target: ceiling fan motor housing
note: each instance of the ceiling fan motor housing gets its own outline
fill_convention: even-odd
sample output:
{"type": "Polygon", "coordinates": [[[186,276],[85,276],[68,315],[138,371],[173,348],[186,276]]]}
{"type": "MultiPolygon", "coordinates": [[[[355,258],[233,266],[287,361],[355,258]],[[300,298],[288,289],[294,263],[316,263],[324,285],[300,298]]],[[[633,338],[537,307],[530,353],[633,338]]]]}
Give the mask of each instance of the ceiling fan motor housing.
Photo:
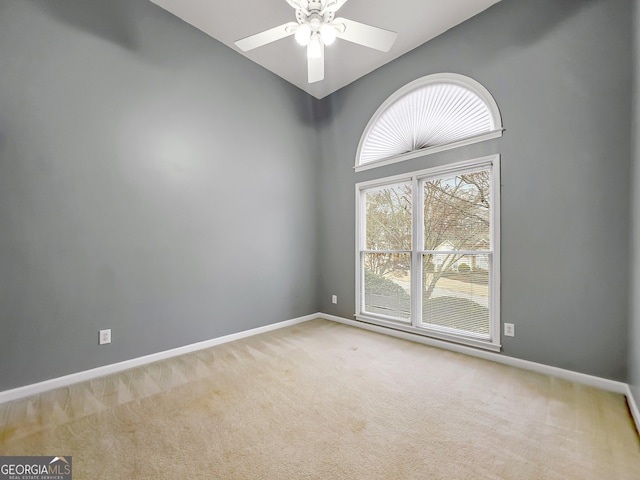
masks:
{"type": "Polygon", "coordinates": [[[331,23],[335,17],[335,13],[327,10],[323,13],[321,10],[321,6],[320,2],[316,2],[319,8],[312,8],[316,5],[310,3],[308,13],[301,9],[296,9],[296,19],[299,24],[308,24],[313,31],[318,31],[323,23],[331,23]]]}

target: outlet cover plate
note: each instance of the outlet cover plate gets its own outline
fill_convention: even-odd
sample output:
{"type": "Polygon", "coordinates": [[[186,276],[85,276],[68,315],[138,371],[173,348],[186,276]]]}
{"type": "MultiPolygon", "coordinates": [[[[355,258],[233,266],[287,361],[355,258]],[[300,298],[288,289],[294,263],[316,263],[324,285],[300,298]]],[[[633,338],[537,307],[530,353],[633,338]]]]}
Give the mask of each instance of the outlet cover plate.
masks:
{"type": "Polygon", "coordinates": [[[111,329],[107,329],[103,330],[99,330],[99,343],[100,345],[107,344],[111,343],[111,329]]]}
{"type": "Polygon", "coordinates": [[[504,335],[510,337],[515,337],[515,329],[514,324],[510,323],[505,323],[504,326],[504,335]]]}

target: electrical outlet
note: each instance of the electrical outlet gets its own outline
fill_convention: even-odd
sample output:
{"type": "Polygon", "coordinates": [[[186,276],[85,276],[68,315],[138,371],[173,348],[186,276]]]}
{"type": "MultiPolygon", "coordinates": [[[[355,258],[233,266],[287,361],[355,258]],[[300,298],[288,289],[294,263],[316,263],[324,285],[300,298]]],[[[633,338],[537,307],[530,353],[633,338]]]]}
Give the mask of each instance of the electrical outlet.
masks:
{"type": "Polygon", "coordinates": [[[332,295],[332,303],[337,305],[338,301],[337,295],[332,295]]]}
{"type": "Polygon", "coordinates": [[[510,323],[505,323],[504,326],[504,335],[507,336],[511,337],[515,337],[515,329],[514,324],[510,323]]]}
{"type": "Polygon", "coordinates": [[[99,343],[100,345],[107,344],[111,343],[111,329],[107,329],[103,330],[99,330],[99,343]]]}

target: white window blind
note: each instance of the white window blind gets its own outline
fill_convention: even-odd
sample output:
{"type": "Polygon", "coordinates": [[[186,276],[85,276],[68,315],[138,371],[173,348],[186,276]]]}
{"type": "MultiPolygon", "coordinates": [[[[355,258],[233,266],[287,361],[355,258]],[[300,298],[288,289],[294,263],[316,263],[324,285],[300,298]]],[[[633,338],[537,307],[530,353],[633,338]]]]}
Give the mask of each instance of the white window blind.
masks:
{"type": "Polygon", "coordinates": [[[450,329],[486,339],[490,339],[489,291],[491,247],[491,169],[480,170],[446,175],[421,181],[423,196],[422,230],[423,248],[421,253],[422,269],[422,314],[419,325],[434,328],[450,329]]]}
{"type": "Polygon", "coordinates": [[[400,183],[367,189],[362,196],[362,208],[365,213],[364,226],[364,248],[361,252],[361,259],[363,288],[361,301],[365,312],[400,321],[409,321],[411,316],[411,279],[412,219],[413,212],[412,203],[412,183],[400,182],[400,183]]]}
{"type": "Polygon", "coordinates": [[[378,110],[369,123],[361,139],[357,155],[356,170],[368,168],[414,157],[418,154],[424,154],[496,137],[502,134],[502,126],[499,112],[494,100],[486,89],[470,78],[454,74],[438,74],[422,78],[404,87],[390,97],[378,110]]]}

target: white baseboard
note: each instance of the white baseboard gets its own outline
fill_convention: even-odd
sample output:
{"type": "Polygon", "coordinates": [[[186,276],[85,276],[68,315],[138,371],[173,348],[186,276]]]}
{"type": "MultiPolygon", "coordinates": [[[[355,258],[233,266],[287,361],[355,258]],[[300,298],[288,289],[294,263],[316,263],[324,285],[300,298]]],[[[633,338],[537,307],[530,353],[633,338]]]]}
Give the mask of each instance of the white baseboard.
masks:
{"type": "Polygon", "coordinates": [[[177,356],[267,332],[319,318],[436,347],[469,355],[487,360],[536,372],[621,394],[626,396],[636,425],[640,432],[640,411],[629,386],[625,383],[576,372],[468,347],[362,322],[322,313],[316,313],[301,317],[220,337],[213,339],[141,357],[80,372],[9,390],[0,392],[0,404],[37,394],[57,388],[63,387],[177,356]]]}
{"type": "Polygon", "coordinates": [[[629,386],[625,383],[563,369],[478,349],[426,337],[363,322],[321,313],[319,317],[325,319],[407,340],[461,353],[491,361],[532,371],[612,392],[627,395],[629,391],[629,386]]]}
{"type": "Polygon", "coordinates": [[[627,390],[626,395],[627,401],[631,414],[636,426],[636,430],[640,433],[640,410],[634,396],[633,392],[629,386],[627,386],[627,390]]]}
{"type": "Polygon", "coordinates": [[[0,404],[37,394],[53,389],[67,386],[140,366],[158,361],[204,349],[293,325],[309,321],[317,318],[321,318],[321,314],[313,314],[301,317],[216,338],[153,354],[95,368],[21,387],[0,392],[0,404]]]}

